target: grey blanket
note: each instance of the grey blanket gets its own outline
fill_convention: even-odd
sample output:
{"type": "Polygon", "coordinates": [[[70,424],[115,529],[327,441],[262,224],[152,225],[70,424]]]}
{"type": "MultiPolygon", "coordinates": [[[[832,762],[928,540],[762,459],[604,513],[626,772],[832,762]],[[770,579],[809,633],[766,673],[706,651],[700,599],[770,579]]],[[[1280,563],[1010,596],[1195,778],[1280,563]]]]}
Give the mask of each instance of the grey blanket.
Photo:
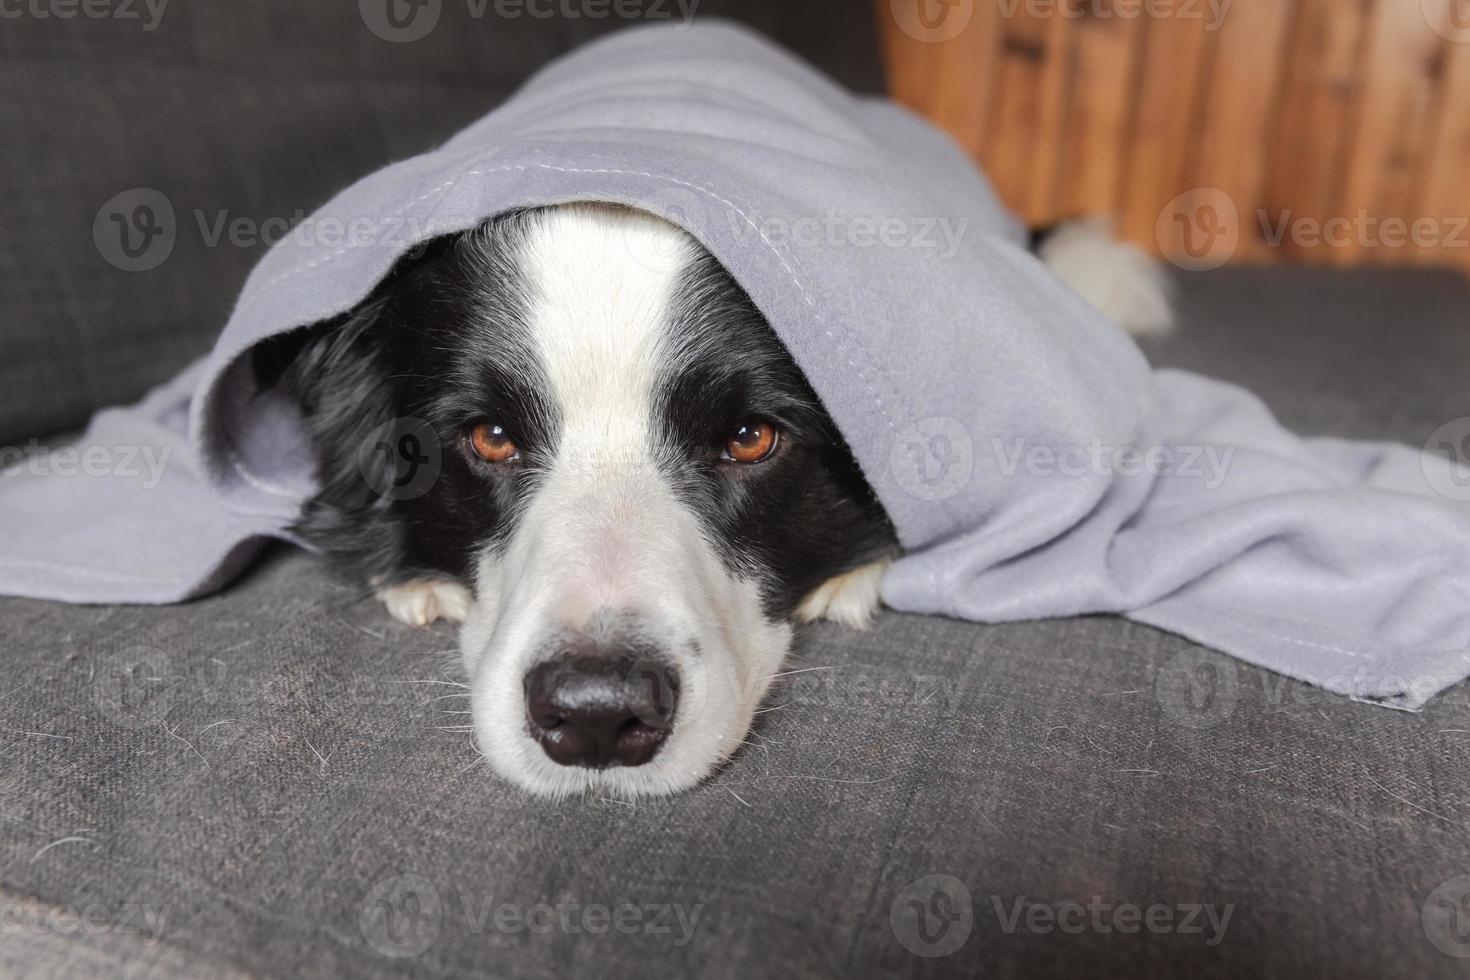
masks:
{"type": "Polygon", "coordinates": [[[906,553],[884,580],[883,597],[893,608],[986,621],[1118,612],[1335,691],[1411,709],[1470,672],[1470,472],[1401,446],[1297,438],[1281,429],[1257,399],[1241,389],[1180,371],[1152,371],[1131,340],[1056,281],[1024,248],[1022,229],[1005,214],[972,164],[938,132],[889,103],[856,99],[743,29],[711,23],[634,29],[588,46],[542,70],[511,100],[432,152],[388,166],[342,192],[268,253],[250,277],[212,355],[134,407],[100,413],[76,448],[25,458],[0,478],[0,593],[82,602],[173,603],[224,587],[269,538],[284,538],[314,480],[293,406],[257,386],[248,352],[270,336],[319,323],[352,308],[415,245],[513,208],[581,200],[620,202],[661,215],[693,233],[741,282],[796,358],[840,427],[896,526],[906,553]]]}

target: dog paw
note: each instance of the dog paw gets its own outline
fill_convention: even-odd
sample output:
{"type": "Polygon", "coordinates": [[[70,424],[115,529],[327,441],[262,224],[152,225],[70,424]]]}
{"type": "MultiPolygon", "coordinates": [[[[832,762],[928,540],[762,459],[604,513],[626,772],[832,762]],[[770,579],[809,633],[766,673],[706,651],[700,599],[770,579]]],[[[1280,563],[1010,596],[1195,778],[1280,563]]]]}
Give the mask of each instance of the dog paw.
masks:
{"type": "Polygon", "coordinates": [[[458,583],[442,579],[421,579],[401,584],[380,588],[377,593],[378,598],[383,601],[390,615],[399,621],[412,626],[425,626],[439,619],[462,623],[467,615],[472,599],[468,589],[458,583]]]}
{"type": "Polygon", "coordinates": [[[891,559],[884,559],[860,567],[826,581],[806,596],[794,614],[799,621],[808,622],[824,619],[857,629],[867,629],[881,605],[879,587],[883,574],[891,563],[891,559]]]}
{"type": "Polygon", "coordinates": [[[1038,255],[1056,276],[1109,318],[1135,336],[1161,336],[1170,332],[1173,325],[1170,282],[1161,265],[1134,246],[1114,238],[1109,220],[1093,218],[1068,222],[1049,234],[1038,250],[1038,255]]]}

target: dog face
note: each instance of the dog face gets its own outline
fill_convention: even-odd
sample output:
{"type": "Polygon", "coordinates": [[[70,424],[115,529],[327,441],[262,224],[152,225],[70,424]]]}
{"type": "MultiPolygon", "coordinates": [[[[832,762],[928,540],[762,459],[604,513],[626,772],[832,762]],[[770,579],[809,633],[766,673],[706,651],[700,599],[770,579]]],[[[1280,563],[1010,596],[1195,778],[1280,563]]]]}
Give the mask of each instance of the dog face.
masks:
{"type": "Polygon", "coordinates": [[[670,792],[696,783],[737,748],[791,643],[793,614],[833,610],[857,620],[876,602],[876,574],[858,570],[894,552],[894,532],[826,412],[771,329],[728,273],[686,233],[645,213],[605,205],[573,205],[513,213],[439,243],[400,269],[357,311],[285,352],[284,381],[299,400],[317,458],[321,491],[306,509],[296,532],[363,581],[400,585],[436,578],[444,611],[456,605],[454,580],[468,590],[461,646],[478,746],[498,772],[531,791],[555,795],[586,790],[629,796],[670,792]],[[393,483],[364,470],[365,452],[406,420],[437,445],[438,473],[421,493],[385,495],[372,489],[393,483]]]}

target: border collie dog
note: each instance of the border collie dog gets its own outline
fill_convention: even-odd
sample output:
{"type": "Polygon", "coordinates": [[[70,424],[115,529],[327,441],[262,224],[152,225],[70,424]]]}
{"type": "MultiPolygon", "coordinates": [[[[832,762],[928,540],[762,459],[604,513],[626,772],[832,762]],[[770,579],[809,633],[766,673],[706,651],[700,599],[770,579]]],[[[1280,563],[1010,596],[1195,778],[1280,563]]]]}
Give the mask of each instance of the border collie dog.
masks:
{"type": "Polygon", "coordinates": [[[339,320],[279,344],[261,363],[300,403],[321,486],[294,530],[350,577],[375,589],[394,618],[420,626],[440,618],[463,622],[460,644],[478,746],[496,771],[529,791],[556,796],[591,790],[626,798],[674,792],[699,782],[740,745],[792,642],[793,622],[828,618],[860,629],[878,608],[878,580],[898,549],[895,532],[834,424],[775,334],[731,275],[685,231],[647,213],[614,205],[576,204],[512,212],[440,241],[398,267],[363,305],[339,320]],[[370,467],[394,462],[364,450],[403,419],[438,444],[433,484],[413,494],[385,494],[370,467]]]}

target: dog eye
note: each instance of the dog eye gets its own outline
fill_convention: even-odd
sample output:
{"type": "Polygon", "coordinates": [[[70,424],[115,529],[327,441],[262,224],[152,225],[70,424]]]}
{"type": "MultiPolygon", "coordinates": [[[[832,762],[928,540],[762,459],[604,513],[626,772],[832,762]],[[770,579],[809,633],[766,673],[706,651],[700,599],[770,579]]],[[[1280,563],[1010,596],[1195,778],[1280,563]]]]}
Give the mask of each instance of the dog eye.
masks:
{"type": "Polygon", "coordinates": [[[489,463],[499,463],[508,461],[518,456],[518,448],[501,426],[487,422],[477,424],[470,429],[467,437],[470,447],[479,458],[489,463]]]}
{"type": "Polygon", "coordinates": [[[774,426],[767,422],[754,420],[741,423],[728,438],[724,446],[726,457],[738,463],[747,464],[758,463],[768,458],[774,451],[778,443],[778,433],[774,426]]]}

